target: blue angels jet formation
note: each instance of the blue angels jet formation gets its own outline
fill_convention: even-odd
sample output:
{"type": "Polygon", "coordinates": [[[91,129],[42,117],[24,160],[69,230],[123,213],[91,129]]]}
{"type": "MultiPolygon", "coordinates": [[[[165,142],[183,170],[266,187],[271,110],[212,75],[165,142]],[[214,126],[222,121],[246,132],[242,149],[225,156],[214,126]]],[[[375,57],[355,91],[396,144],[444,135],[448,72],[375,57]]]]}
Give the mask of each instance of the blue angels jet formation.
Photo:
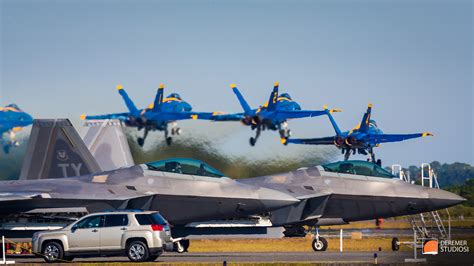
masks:
{"type": "MultiPolygon", "coordinates": [[[[121,96],[128,110],[127,112],[96,115],[82,115],[81,119],[91,120],[112,119],[117,119],[123,122],[126,126],[144,130],[143,137],[137,137],[138,145],[143,146],[149,131],[164,131],[165,139],[169,146],[172,142],[172,135],[181,135],[181,130],[177,125],[177,121],[189,119],[199,119],[219,122],[224,121],[238,121],[256,131],[254,136],[249,139],[250,145],[254,146],[263,130],[269,130],[278,131],[283,144],[333,145],[342,150],[345,160],[348,160],[351,154],[370,154],[372,162],[376,162],[373,148],[377,147],[382,143],[395,142],[432,135],[431,133],[397,134],[384,134],[371,117],[372,106],[370,103],[361,123],[351,130],[342,132],[333,118],[332,113],[341,111],[337,109],[328,109],[325,105],[323,110],[303,110],[299,104],[287,93],[279,93],[279,83],[275,82],[268,101],[258,108],[251,108],[248,103],[235,84],[230,85],[244,112],[225,114],[218,112],[193,112],[191,105],[182,99],[178,93],[172,93],[164,98],[164,85],[160,84],[153,103],[145,108],[139,109],[134,103],[121,85],[117,86],[118,92],[121,96]],[[315,138],[290,138],[292,132],[288,128],[288,120],[301,118],[322,116],[327,115],[336,133],[334,136],[315,138]]],[[[15,133],[23,127],[30,125],[34,119],[13,104],[0,109],[0,126],[1,142],[4,152],[8,153],[9,149],[13,146],[18,146],[19,142],[15,138],[15,133]],[[8,140],[4,138],[5,134],[9,136],[8,140]]],[[[376,161],[381,164],[380,160],[376,161]]]]}
{"type": "Polygon", "coordinates": [[[181,135],[181,129],[177,125],[176,121],[190,119],[200,119],[200,116],[210,117],[212,113],[207,113],[193,112],[190,104],[183,100],[180,95],[176,93],[172,93],[165,98],[163,97],[164,93],[164,85],[160,84],[153,103],[146,108],[142,109],[138,109],[121,85],[117,86],[118,92],[122,97],[128,110],[128,112],[99,115],[82,115],[81,119],[91,120],[108,119],[120,119],[126,126],[135,127],[139,130],[143,129],[144,133],[143,137],[138,137],[137,142],[142,147],[149,131],[164,131],[166,141],[169,146],[172,142],[172,137],[168,135],[181,135]]]}
{"type": "Polygon", "coordinates": [[[0,107],[0,143],[5,153],[9,153],[11,147],[15,147],[20,145],[20,142],[16,138],[16,133],[20,131],[24,127],[31,125],[33,121],[33,119],[30,115],[23,111],[15,104],[11,104],[4,107],[0,107]]]}
{"type": "MultiPolygon", "coordinates": [[[[283,140],[284,144],[293,143],[298,144],[321,145],[333,145],[342,150],[346,161],[348,160],[351,154],[359,153],[365,155],[370,154],[372,162],[376,162],[373,148],[380,146],[381,143],[396,142],[402,141],[410,139],[428,136],[432,136],[430,132],[407,134],[386,134],[378,127],[376,122],[371,118],[372,104],[369,104],[366,113],[363,114],[362,120],[358,125],[351,130],[343,132],[340,130],[330,111],[327,114],[336,134],[335,136],[324,137],[320,138],[294,139],[283,140]]],[[[377,164],[381,165],[381,161],[377,160],[377,164]]]]}

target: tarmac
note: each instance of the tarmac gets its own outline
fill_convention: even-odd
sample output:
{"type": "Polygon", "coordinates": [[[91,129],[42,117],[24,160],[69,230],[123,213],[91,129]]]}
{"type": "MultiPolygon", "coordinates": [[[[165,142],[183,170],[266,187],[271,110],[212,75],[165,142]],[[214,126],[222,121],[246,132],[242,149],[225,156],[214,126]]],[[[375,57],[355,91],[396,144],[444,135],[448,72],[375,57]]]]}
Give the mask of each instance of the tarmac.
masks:
{"type": "MultiPolygon", "coordinates": [[[[268,253],[193,253],[180,254],[176,253],[165,253],[154,262],[161,263],[224,263],[224,261],[228,263],[271,263],[278,262],[285,263],[298,262],[331,264],[334,263],[349,263],[374,264],[374,252],[280,252],[276,253],[272,252],[268,253]]],[[[454,253],[450,254],[426,255],[427,256],[418,255],[419,258],[427,258],[427,263],[446,264],[469,265],[474,265],[474,253],[454,253]]],[[[377,252],[377,263],[382,264],[393,264],[404,263],[406,258],[413,258],[413,252],[377,252]]],[[[89,263],[93,262],[106,263],[130,262],[127,257],[102,257],[98,258],[76,258],[73,262],[79,264],[82,262],[89,263]]],[[[11,257],[7,260],[13,260],[17,263],[45,263],[43,259],[31,257],[11,257]]]]}

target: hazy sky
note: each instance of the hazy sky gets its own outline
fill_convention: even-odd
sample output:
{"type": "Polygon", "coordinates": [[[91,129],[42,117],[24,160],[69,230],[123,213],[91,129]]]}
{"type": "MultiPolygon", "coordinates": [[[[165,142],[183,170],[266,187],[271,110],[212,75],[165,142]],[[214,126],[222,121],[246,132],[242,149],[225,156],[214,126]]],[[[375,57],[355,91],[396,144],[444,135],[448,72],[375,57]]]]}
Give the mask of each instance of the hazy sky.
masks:
{"type": "MultiPolygon", "coordinates": [[[[383,145],[376,151],[386,164],[398,162],[404,165],[436,160],[443,162],[473,162],[473,41],[472,1],[183,1],[81,1],[1,0],[1,105],[14,102],[37,118],[68,117],[75,120],[83,113],[95,114],[124,111],[125,107],[115,89],[116,84],[123,84],[138,106],[152,102],[158,83],[166,83],[166,92],[177,91],[192,104],[195,111],[242,111],[229,87],[229,83],[236,83],[251,105],[255,107],[267,100],[274,81],[280,81],[280,91],[288,91],[305,109],[320,109],[323,104],[344,109],[343,113],[334,114],[342,129],[350,129],[360,121],[368,102],[374,103],[373,117],[386,133],[433,132],[435,137],[383,145]]],[[[255,148],[249,147],[247,138],[255,134],[241,125],[187,121],[182,123],[186,136],[192,130],[200,134],[211,133],[225,150],[235,154],[268,156],[289,152],[318,152],[317,149],[305,147],[282,147],[276,133],[265,132],[255,148]]],[[[326,117],[290,121],[290,127],[295,137],[322,137],[334,133],[326,117]]],[[[149,138],[163,140],[162,135],[157,133],[149,138]]]]}

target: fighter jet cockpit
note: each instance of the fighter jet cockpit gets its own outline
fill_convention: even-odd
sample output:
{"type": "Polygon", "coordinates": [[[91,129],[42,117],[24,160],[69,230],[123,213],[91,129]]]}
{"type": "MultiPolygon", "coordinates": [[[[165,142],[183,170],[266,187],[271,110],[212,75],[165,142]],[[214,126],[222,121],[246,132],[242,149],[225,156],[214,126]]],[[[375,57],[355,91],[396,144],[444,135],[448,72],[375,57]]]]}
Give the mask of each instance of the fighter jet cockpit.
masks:
{"type": "Polygon", "coordinates": [[[177,93],[172,93],[166,97],[169,98],[174,98],[180,100],[182,100],[181,96],[177,93]]]}
{"type": "Polygon", "coordinates": [[[189,175],[202,176],[219,178],[225,176],[221,172],[201,161],[193,159],[187,158],[172,158],[170,159],[162,160],[146,164],[148,170],[155,171],[169,172],[173,173],[189,175]]]}
{"type": "Polygon", "coordinates": [[[347,161],[343,161],[322,165],[323,169],[328,172],[332,172],[344,174],[360,175],[367,176],[371,176],[385,178],[397,178],[389,172],[378,165],[374,163],[366,161],[356,160],[349,160],[347,161]]]}
{"type": "Polygon", "coordinates": [[[285,98],[289,100],[289,101],[293,101],[292,100],[291,96],[287,93],[282,93],[277,97],[280,98],[285,98]]]}

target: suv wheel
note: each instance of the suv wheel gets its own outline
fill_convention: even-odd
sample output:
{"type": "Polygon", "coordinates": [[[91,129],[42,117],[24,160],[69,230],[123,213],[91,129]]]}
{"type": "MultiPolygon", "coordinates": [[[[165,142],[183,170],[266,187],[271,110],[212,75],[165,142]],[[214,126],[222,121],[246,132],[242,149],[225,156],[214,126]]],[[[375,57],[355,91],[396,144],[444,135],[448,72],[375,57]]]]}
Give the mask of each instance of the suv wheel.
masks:
{"type": "Polygon", "coordinates": [[[64,253],[62,246],[59,243],[55,242],[49,242],[43,245],[42,253],[46,262],[50,263],[57,262],[63,259],[64,253]]]}
{"type": "Polygon", "coordinates": [[[134,241],[129,244],[127,248],[127,255],[131,262],[143,262],[148,260],[149,258],[149,251],[147,245],[142,241],[137,240],[139,241],[134,241]]]}

